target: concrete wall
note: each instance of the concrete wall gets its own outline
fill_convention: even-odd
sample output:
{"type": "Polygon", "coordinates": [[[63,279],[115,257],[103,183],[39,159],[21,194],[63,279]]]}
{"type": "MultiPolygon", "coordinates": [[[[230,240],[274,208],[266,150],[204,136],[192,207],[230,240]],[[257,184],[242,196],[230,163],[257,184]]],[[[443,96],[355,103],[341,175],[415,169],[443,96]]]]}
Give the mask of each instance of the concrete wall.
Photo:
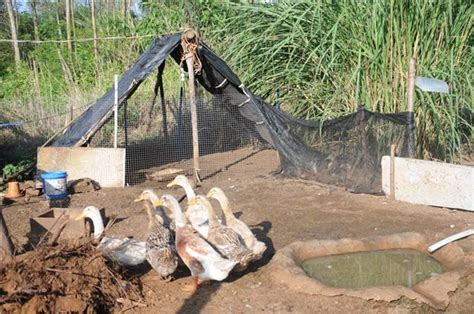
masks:
{"type": "Polygon", "coordinates": [[[66,171],[68,174],[68,181],[87,177],[99,183],[103,187],[123,187],[125,184],[125,149],[103,148],[67,147],[46,147],[38,149],[38,160],[37,167],[42,171],[66,171]]]}
{"type": "MultiPolygon", "coordinates": [[[[430,205],[474,211],[474,167],[464,166],[452,164],[414,159],[395,157],[395,199],[412,203],[430,205]]],[[[386,195],[390,195],[390,157],[385,155],[382,159],[382,180],[383,190],[386,195]]]]}

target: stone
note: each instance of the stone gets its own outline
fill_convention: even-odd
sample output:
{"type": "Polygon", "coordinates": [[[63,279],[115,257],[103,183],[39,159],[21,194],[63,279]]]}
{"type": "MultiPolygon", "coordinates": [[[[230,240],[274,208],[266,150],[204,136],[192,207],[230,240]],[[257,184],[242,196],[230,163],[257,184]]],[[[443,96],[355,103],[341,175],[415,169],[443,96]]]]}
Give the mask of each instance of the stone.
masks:
{"type": "Polygon", "coordinates": [[[31,188],[35,188],[35,182],[32,180],[28,180],[24,181],[23,185],[25,189],[31,188]]]}
{"type": "Polygon", "coordinates": [[[79,179],[68,182],[68,191],[70,194],[85,193],[100,190],[101,187],[100,187],[99,183],[89,178],[82,178],[80,179],[79,179]]]}
{"type": "Polygon", "coordinates": [[[151,173],[146,173],[146,179],[160,182],[169,181],[173,179],[178,175],[188,175],[186,171],[187,170],[176,168],[167,168],[151,173]]]}
{"type": "Polygon", "coordinates": [[[33,188],[27,188],[25,191],[26,195],[30,196],[35,197],[39,196],[41,194],[41,190],[33,188]]]}

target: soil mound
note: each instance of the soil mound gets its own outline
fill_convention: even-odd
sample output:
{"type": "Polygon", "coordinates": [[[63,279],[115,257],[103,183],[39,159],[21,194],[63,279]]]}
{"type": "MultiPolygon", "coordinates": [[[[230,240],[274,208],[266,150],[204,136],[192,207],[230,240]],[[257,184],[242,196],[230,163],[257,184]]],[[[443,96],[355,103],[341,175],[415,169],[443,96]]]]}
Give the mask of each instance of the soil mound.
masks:
{"type": "Polygon", "coordinates": [[[0,312],[53,312],[68,311],[85,313],[100,312],[107,312],[122,307],[132,307],[140,304],[143,297],[142,287],[138,278],[127,279],[127,274],[115,265],[110,264],[94,246],[91,242],[76,243],[62,243],[56,246],[45,244],[25,254],[16,257],[14,261],[0,266],[0,312]]]}

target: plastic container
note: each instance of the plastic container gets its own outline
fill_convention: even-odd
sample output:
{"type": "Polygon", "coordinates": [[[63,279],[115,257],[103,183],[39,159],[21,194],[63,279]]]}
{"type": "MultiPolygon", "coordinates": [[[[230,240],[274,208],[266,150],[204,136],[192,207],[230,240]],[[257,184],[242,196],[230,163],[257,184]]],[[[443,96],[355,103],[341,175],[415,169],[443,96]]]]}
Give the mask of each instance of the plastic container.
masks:
{"type": "Polygon", "coordinates": [[[41,174],[45,196],[50,199],[64,199],[67,195],[67,172],[63,171],[55,171],[53,172],[46,172],[41,174]]]}

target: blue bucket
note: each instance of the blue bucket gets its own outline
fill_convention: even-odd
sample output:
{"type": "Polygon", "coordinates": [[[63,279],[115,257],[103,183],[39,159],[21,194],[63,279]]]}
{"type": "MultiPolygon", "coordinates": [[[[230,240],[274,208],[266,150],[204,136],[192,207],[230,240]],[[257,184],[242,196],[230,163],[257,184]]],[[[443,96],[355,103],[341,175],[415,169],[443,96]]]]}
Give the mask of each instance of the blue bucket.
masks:
{"type": "Polygon", "coordinates": [[[55,171],[53,172],[46,172],[41,174],[45,196],[50,199],[61,199],[67,197],[67,172],[63,171],[55,171]]]}

